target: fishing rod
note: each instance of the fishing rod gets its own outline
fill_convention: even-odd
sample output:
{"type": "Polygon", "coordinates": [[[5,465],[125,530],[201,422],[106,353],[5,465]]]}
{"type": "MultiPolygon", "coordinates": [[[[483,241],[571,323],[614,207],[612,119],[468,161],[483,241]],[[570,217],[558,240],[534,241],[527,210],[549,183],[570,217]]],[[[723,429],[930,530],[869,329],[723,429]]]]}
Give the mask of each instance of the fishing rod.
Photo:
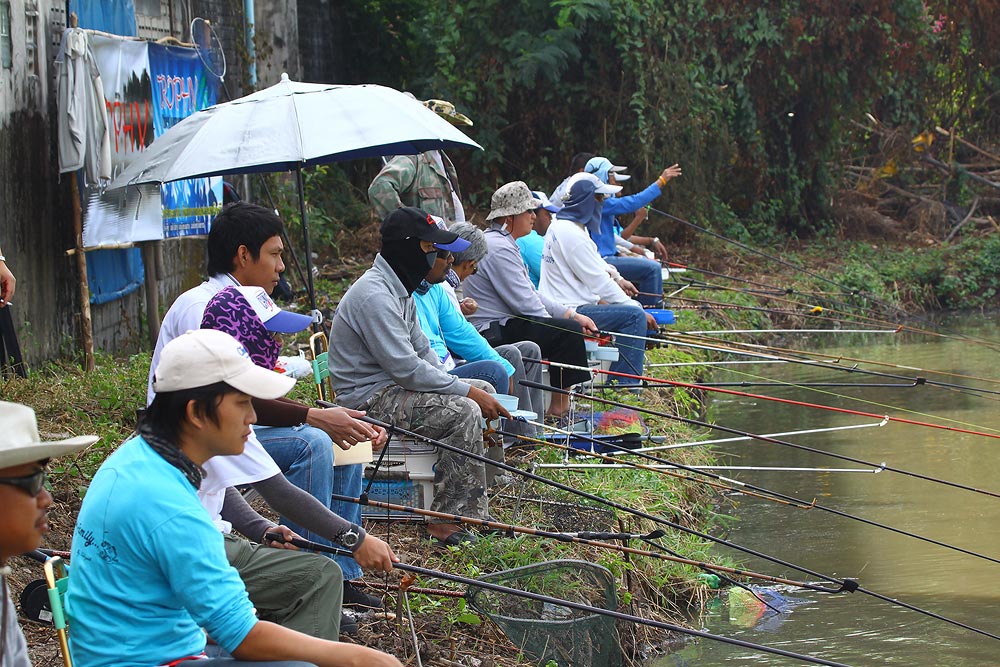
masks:
{"type": "MultiPolygon", "coordinates": [[[[792,506],[801,509],[810,509],[812,504],[797,504],[770,496],[748,491],[746,485],[736,480],[715,476],[716,482],[692,477],[674,472],[672,470],[707,470],[708,466],[696,466],[676,465],[666,462],[655,465],[648,465],[620,459],[590,450],[584,450],[566,445],[562,445],[545,439],[533,437],[502,430],[498,430],[499,434],[530,443],[537,444],[569,453],[596,458],[609,462],[613,462],[616,467],[645,470],[682,480],[710,486],[718,490],[744,494],[771,502],[792,506]],[[736,486],[731,486],[721,483],[721,481],[730,482],[736,486]]],[[[571,437],[607,446],[609,442],[553,427],[548,427],[528,421],[528,423],[548,429],[571,437]]],[[[534,463],[533,468],[573,469],[571,465],[564,464],[542,464],[534,463]]],[[[636,451],[616,444],[614,448],[621,453],[636,451]]],[[[597,467],[613,467],[596,464],[597,467]]]]}
{"type": "Polygon", "coordinates": [[[506,535],[521,534],[588,546],[677,563],[728,574],[830,594],[851,592],[840,588],[834,589],[811,583],[793,580],[708,562],[654,552],[602,541],[607,539],[636,540],[659,539],[667,534],[662,530],[655,530],[646,534],[586,532],[580,533],[554,532],[532,527],[439,512],[431,510],[370,499],[365,494],[358,498],[333,494],[333,500],[397,512],[402,512],[490,529],[506,535]]]}
{"type": "MultiPolygon", "coordinates": [[[[430,437],[364,415],[358,419],[386,429],[390,434],[397,433],[436,446],[440,448],[521,476],[568,493],[655,523],[668,526],[695,536],[797,571],[839,585],[846,590],[853,589],[880,600],[970,631],[999,640],[999,636],[961,622],[859,586],[856,581],[849,579],[839,579],[713,535],[683,525],[659,516],[606,499],[602,497],[544,477],[460,448],[430,437]]],[[[317,404],[323,407],[340,407],[328,401],[318,400],[317,404]]]]}
{"type": "Polygon", "coordinates": [[[791,363],[871,376],[905,381],[968,392],[975,392],[983,394],[1000,395],[1000,391],[930,379],[920,376],[911,376],[859,368],[855,366],[848,367],[795,356],[796,355],[807,356],[813,353],[750,343],[743,343],[730,341],[722,342],[703,335],[695,335],[684,332],[663,331],[658,333],[658,338],[642,337],[631,334],[618,334],[632,338],[642,338],[648,341],[672,344],[725,353],[738,354],[760,358],[769,358],[791,363]],[[764,350],[783,351],[790,354],[783,356],[753,351],[764,350]],[[710,344],[700,346],[692,343],[688,339],[703,343],[710,340],[710,344]]]}
{"type": "Polygon", "coordinates": [[[734,381],[732,382],[696,382],[691,384],[701,387],[786,387],[790,386],[806,388],[816,388],[820,387],[833,388],[912,388],[926,383],[915,381],[911,383],[875,383],[823,382],[791,382],[769,381],[734,381]]]}
{"type": "MultiPolygon", "coordinates": [[[[903,370],[985,382],[993,384],[1000,384],[1000,379],[963,374],[953,372],[922,368],[908,365],[903,365],[890,362],[823,353],[815,351],[795,350],[773,346],[758,345],[754,346],[779,352],[785,352],[824,359],[831,359],[833,364],[837,364],[841,361],[846,361],[881,366],[903,370]]],[[[727,363],[751,363],[750,362],[729,362],[727,363]]],[[[776,363],[788,363],[782,360],[776,363]]]]}
{"type": "MultiPolygon", "coordinates": [[[[799,509],[817,509],[843,518],[852,520],[941,547],[998,564],[1000,564],[1000,558],[996,558],[925,536],[827,506],[819,504],[814,499],[810,502],[763,487],[719,475],[695,466],[689,466],[672,461],[659,458],[647,453],[637,452],[615,442],[600,440],[580,434],[572,434],[576,438],[610,447],[623,454],[631,454],[662,465],[669,465],[688,472],[778,498],[799,509]]],[[[631,407],[624,403],[607,399],[596,398],[600,402],[619,407],[631,407]]],[[[640,411],[659,415],[654,411],[650,411],[640,408],[631,408],[640,411]]],[[[627,460],[617,459],[618,463],[628,464],[627,460]]],[[[585,396],[570,391],[569,395],[585,396]]],[[[877,468],[886,469],[884,463],[877,468]]],[[[593,395],[586,395],[589,399],[593,395]]],[[[595,452],[596,456],[603,457],[595,452]]],[[[571,433],[555,429],[565,433],[571,433]]]]}
{"type": "MultiPolygon", "coordinates": [[[[925,427],[991,438],[1000,439],[1000,434],[961,428],[927,422],[860,411],[844,408],[738,391],[730,389],[664,379],[596,368],[588,369],[595,373],[638,380],[649,383],[691,389],[696,389],[798,406],[860,416],[925,427]]],[[[583,369],[584,367],[539,359],[523,358],[526,362],[539,363],[556,367],[572,369],[583,369]]],[[[538,385],[548,389],[550,385],[538,385]]],[[[788,386],[796,386],[793,382],[788,386]]]]}
{"type": "MultiPolygon", "coordinates": [[[[838,296],[843,297],[862,296],[859,290],[853,289],[849,291],[827,292],[812,290],[808,291],[790,287],[781,287],[745,278],[717,272],[685,264],[660,261],[661,265],[672,275],[680,268],[683,272],[691,271],[736,282],[744,283],[764,288],[772,292],[788,294],[801,294],[805,296],[818,296],[823,297],[838,296]]],[[[711,285],[695,279],[690,279],[692,287],[699,288],[701,284],[711,285]]]]}
{"type": "MultiPolygon", "coordinates": [[[[671,444],[640,448],[632,451],[642,451],[647,452],[667,450],[681,448],[752,440],[753,438],[746,436],[724,438],[671,444]]],[[[834,427],[829,427],[762,434],[766,437],[780,437],[792,435],[803,435],[866,428],[880,427],[889,422],[883,421],[876,423],[849,425],[834,427]]]]}
{"type": "MultiPolygon", "coordinates": [[[[851,667],[842,663],[737,639],[730,638],[659,621],[563,599],[452,574],[404,563],[393,563],[394,568],[425,576],[532,600],[588,613],[606,616],[614,619],[652,627],[710,640],[830,667],[851,667]]],[[[338,555],[351,556],[352,552],[299,538],[291,538],[286,541],[297,547],[338,555]]],[[[285,538],[277,533],[268,533],[267,539],[281,543],[286,542],[285,538]]]]}
{"type": "Polygon", "coordinates": [[[780,329],[742,329],[720,330],[686,331],[681,332],[690,335],[713,335],[758,334],[766,333],[783,334],[795,333],[800,334],[855,334],[866,333],[889,334],[899,333],[901,329],[793,329],[780,329]]]}
{"type": "MultiPolygon", "coordinates": [[[[879,464],[854,457],[818,449],[788,441],[736,429],[639,406],[631,405],[583,393],[557,388],[527,380],[522,380],[518,382],[525,386],[584,399],[618,406],[655,416],[692,425],[724,432],[827,456],[871,467],[876,467],[903,475],[988,496],[1000,498],[1000,493],[990,491],[890,466],[883,462],[879,464]]],[[[887,416],[867,415],[888,421],[892,419],[887,416]]],[[[728,393],[743,394],[729,390],[718,390],[728,393]]]]}

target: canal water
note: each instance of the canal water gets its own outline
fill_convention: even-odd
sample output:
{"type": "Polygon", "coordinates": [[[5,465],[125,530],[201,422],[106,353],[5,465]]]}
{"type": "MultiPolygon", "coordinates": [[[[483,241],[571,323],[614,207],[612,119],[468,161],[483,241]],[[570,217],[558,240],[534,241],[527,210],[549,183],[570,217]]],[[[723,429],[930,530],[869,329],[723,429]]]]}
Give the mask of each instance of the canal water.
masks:
{"type": "MultiPolygon", "coordinates": [[[[806,511],[747,497],[732,497],[737,505],[727,512],[737,519],[724,536],[733,542],[830,576],[857,578],[864,588],[1000,636],[1000,564],[813,509],[806,511]]],[[[906,665],[910,667],[977,667],[1000,664],[1000,642],[859,593],[834,595],[771,586],[764,599],[785,598],[782,614],[721,596],[693,620],[695,626],[714,633],[852,665],[906,665]]],[[[1000,499],[888,472],[746,472],[732,475],[742,480],[1000,560],[1000,499]]],[[[1000,493],[1000,440],[891,422],[880,427],[783,437],[789,441],[1000,493]]],[[[1000,397],[925,385],[913,387],[828,387],[824,388],[748,387],[744,391],[965,428],[1000,433],[1000,397]]],[[[852,336],[825,335],[782,342],[791,347],[978,377],[1000,378],[1000,352],[968,341],[911,334],[852,336]]],[[[713,422],[756,434],[874,423],[878,420],[754,399],[715,394],[710,413],[713,422]]],[[[730,464],[745,466],[860,468],[864,466],[760,441],[718,445],[730,464]]],[[[790,659],[700,639],[674,654],[654,660],[655,667],[803,664],[790,659]]],[[[739,365],[715,374],[714,381],[760,381],[753,376],[788,382],[901,382],[791,364],[739,365]]],[[[732,557],[748,569],[795,580],[818,581],[815,577],[719,546],[716,553],[732,557]]],[[[942,329],[1000,343],[1000,328],[987,317],[947,321],[942,329]]],[[[877,370],[999,390],[1000,385],[914,371],[864,366],[877,370]]]]}

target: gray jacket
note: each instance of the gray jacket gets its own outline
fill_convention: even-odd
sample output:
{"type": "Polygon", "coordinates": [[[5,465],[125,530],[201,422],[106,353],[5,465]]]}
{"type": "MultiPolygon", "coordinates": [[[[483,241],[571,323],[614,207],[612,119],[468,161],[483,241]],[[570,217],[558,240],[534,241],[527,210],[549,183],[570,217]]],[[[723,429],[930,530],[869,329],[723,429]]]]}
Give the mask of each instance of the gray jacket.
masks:
{"type": "Polygon", "coordinates": [[[485,231],[488,250],[486,257],[478,263],[478,272],[463,280],[463,295],[475,299],[480,308],[467,319],[480,331],[484,329],[493,321],[499,321],[502,326],[513,316],[546,318],[551,317],[564,318],[568,310],[565,306],[543,296],[536,290],[530,281],[518,247],[511,234],[494,226],[485,231]]]}
{"type": "Polygon", "coordinates": [[[373,265],[345,294],[337,309],[331,325],[329,363],[332,382],[339,403],[351,408],[358,408],[376,392],[392,384],[398,384],[406,390],[466,396],[471,386],[444,371],[438,358],[420,327],[414,302],[386,260],[379,253],[373,265]]]}

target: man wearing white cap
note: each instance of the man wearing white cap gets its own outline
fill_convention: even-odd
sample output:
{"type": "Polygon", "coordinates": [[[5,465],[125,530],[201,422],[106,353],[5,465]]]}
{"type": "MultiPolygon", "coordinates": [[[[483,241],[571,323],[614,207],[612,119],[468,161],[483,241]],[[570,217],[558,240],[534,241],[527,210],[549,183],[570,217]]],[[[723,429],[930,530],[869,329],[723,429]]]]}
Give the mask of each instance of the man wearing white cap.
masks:
{"type": "MultiPolygon", "coordinates": [[[[198,665],[225,667],[254,664],[290,665],[331,665],[366,664],[395,667],[400,663],[390,656],[367,648],[315,638],[258,618],[237,572],[227,563],[222,537],[199,502],[196,492],[202,480],[201,466],[212,457],[240,454],[256,418],[251,398],[278,399],[290,390],[295,380],[254,365],[244,347],[229,335],[212,329],[187,332],[164,347],[154,377],[155,395],[138,433],[105,461],[89,486],[75,529],[72,552],[73,572],[67,599],[74,662],[80,667],[163,665],[206,657],[206,633],[215,642],[210,651],[218,657],[205,660],[198,665]]],[[[314,554],[287,552],[291,557],[335,568],[330,561],[314,554]]]]}
{"type": "MultiPolygon", "coordinates": [[[[662,268],[659,262],[644,257],[619,256],[619,240],[626,249],[634,245],[619,236],[616,216],[637,211],[641,209],[659,196],[669,180],[681,175],[681,168],[675,164],[663,170],[657,180],[635,195],[610,197],[603,206],[600,226],[589,230],[600,254],[608,264],[614,266],[620,274],[638,287],[640,293],[636,298],[642,305],[657,307],[662,303],[662,268]]],[[[594,174],[604,183],[614,185],[630,177],[622,174],[625,166],[615,165],[606,157],[597,156],[590,159],[584,168],[585,173],[594,174]]],[[[659,245],[659,238],[653,238],[654,243],[659,245]]]]}
{"type": "Polygon", "coordinates": [[[10,569],[7,564],[10,558],[36,549],[40,546],[43,535],[50,530],[45,516],[54,499],[45,487],[47,461],[51,458],[76,452],[98,441],[97,436],[82,436],[56,441],[42,441],[39,435],[34,411],[27,406],[0,401],[0,575],[3,595],[0,652],[0,663],[5,667],[30,667],[26,642],[17,622],[17,613],[11,599],[7,579],[10,569]]]}

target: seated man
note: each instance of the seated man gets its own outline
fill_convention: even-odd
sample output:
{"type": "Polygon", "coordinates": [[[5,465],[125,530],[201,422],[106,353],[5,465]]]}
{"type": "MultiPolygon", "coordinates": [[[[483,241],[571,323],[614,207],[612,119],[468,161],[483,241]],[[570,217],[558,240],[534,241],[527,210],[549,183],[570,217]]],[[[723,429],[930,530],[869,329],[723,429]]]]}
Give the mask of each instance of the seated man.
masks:
{"type": "MultiPolygon", "coordinates": [[[[518,408],[534,412],[540,419],[544,411],[544,395],[540,389],[526,387],[519,382],[526,379],[540,384],[542,378],[542,367],[539,363],[523,362],[524,358],[540,360],[544,354],[538,344],[525,335],[524,337],[489,341],[500,355],[511,363],[515,374],[511,377],[512,393],[519,398],[518,408]]],[[[464,289],[472,278],[480,272],[480,268],[489,262],[489,244],[483,231],[469,223],[458,223],[451,229],[462,238],[470,242],[470,248],[455,254],[451,273],[453,277],[441,285],[451,298],[453,303],[458,300],[451,282],[457,281],[458,286],[464,289]]],[[[535,428],[522,423],[507,424],[507,431],[532,437],[537,435],[535,428]]],[[[477,308],[465,317],[470,321],[484,310],[469,291],[469,296],[477,308]]],[[[468,327],[475,331],[474,324],[468,327]]]]}
{"type": "MultiPolygon", "coordinates": [[[[381,225],[381,248],[369,270],[351,286],[341,301],[331,324],[329,364],[333,386],[342,404],[367,411],[369,415],[481,456],[484,452],[481,419],[510,415],[486,389],[491,385],[475,380],[463,381],[445,371],[420,328],[412,294],[434,265],[438,253],[464,249],[469,243],[438,227],[429,215],[418,209],[406,207],[390,212],[381,225]]],[[[483,462],[442,449],[435,470],[433,511],[485,519],[488,515],[485,470],[483,462]]],[[[427,524],[429,535],[448,545],[475,541],[475,537],[456,523],[444,520],[427,524]]]]}
{"type": "MultiPolygon", "coordinates": [[[[186,333],[164,347],[154,377],[155,397],[148,409],[141,433],[127,441],[104,462],[92,480],[78,517],[72,549],[73,579],[66,598],[74,662],[80,667],[142,667],[175,663],[206,655],[206,632],[217,645],[211,648],[232,654],[197,664],[233,667],[259,661],[303,661],[317,666],[362,664],[398,667],[396,658],[365,647],[315,638],[266,621],[259,621],[239,575],[227,562],[222,537],[197,498],[202,465],[213,457],[241,454],[255,418],[251,397],[276,399],[292,388],[294,380],[255,366],[239,342],[222,332],[203,330],[186,333]]],[[[317,555],[288,551],[289,557],[336,567],[332,562],[317,555]]],[[[275,664],[303,666],[301,662],[281,662],[275,664]]]]}
{"type": "MultiPolygon", "coordinates": [[[[384,441],[384,433],[354,418],[361,414],[343,409],[321,409],[290,401],[254,401],[259,420],[251,437],[252,450],[259,443],[291,483],[306,491],[333,512],[354,524],[362,522],[360,505],[330,501],[333,494],[357,498],[361,490],[362,465],[333,467],[332,442],[345,449],[362,440],[384,441]]],[[[147,390],[147,402],[153,401],[152,379],[162,348],[177,336],[200,327],[206,304],[211,297],[227,286],[261,287],[270,295],[284,270],[281,220],[270,210],[252,204],[240,202],[225,207],[213,221],[207,242],[208,280],[180,295],[164,316],[152,359],[147,390]]],[[[373,606],[379,601],[347,583],[361,577],[362,571],[353,559],[336,555],[335,560],[344,572],[344,597],[346,606],[373,606]]],[[[232,484],[245,484],[258,479],[236,479],[232,484]]],[[[303,532],[311,540],[318,535],[303,532]]],[[[300,526],[292,524],[292,530],[302,530],[300,526]]],[[[281,523],[290,525],[284,516],[281,523]]]]}
{"type": "MultiPolygon", "coordinates": [[[[657,180],[635,195],[609,197],[603,204],[600,226],[589,232],[597,247],[599,254],[623,276],[638,287],[639,293],[637,300],[645,306],[658,307],[662,302],[662,268],[660,263],[644,256],[627,256],[619,254],[618,241],[630,248],[633,244],[620,237],[616,216],[637,211],[659,197],[669,180],[682,174],[680,167],[676,164],[663,170],[657,180]]],[[[585,172],[596,175],[604,184],[617,185],[617,178],[625,178],[619,174],[625,167],[613,165],[608,158],[598,156],[590,159],[585,166],[585,172]]]]}
{"type": "Polygon", "coordinates": [[[0,401],[0,575],[3,592],[2,624],[0,628],[4,638],[0,646],[0,663],[5,667],[30,667],[26,641],[17,621],[17,614],[7,582],[8,559],[39,548],[43,534],[49,531],[46,515],[53,501],[52,496],[45,487],[47,463],[49,459],[81,450],[97,441],[97,436],[81,436],[58,441],[42,441],[39,435],[34,411],[27,406],[0,401]]]}
{"type": "MultiPolygon", "coordinates": [[[[235,456],[216,457],[204,464],[205,477],[199,490],[199,497],[212,519],[224,534],[227,555],[241,575],[253,602],[261,611],[270,613],[272,620],[315,636],[336,638],[335,619],[308,608],[308,603],[295,603],[296,584],[318,589],[323,582],[305,582],[291,577],[293,582],[277,589],[272,585],[284,566],[278,553],[232,536],[232,527],[254,540],[265,533],[254,522],[259,519],[233,487],[249,483],[269,506],[288,520],[309,530],[309,538],[329,546],[334,542],[350,548],[352,565],[381,571],[391,568],[392,552],[384,542],[367,534],[361,527],[335,514],[325,505],[288,481],[260,445],[248,440],[243,453],[235,456]],[[298,625],[299,610],[309,619],[304,626],[298,625]]],[[[241,343],[254,363],[269,370],[275,367],[280,347],[272,331],[294,333],[309,326],[312,318],[280,310],[261,287],[230,287],[223,289],[208,301],[201,327],[227,333],[241,343]]],[[[343,616],[339,631],[349,634],[357,628],[354,620],[343,616]]],[[[378,607],[382,603],[376,598],[364,606],[357,600],[355,606],[378,607]]],[[[344,586],[344,598],[353,588],[344,586]]]]}
{"type": "Polygon", "coordinates": [[[537,291],[539,285],[541,268],[541,258],[544,245],[544,236],[550,226],[553,216],[558,213],[559,207],[550,201],[543,191],[532,191],[533,198],[538,199],[540,205],[535,211],[536,216],[532,230],[526,236],[515,239],[524,264],[528,272],[529,280],[537,291]]]}
{"type": "MultiPolygon", "coordinates": [[[[489,226],[484,235],[490,251],[480,264],[475,275],[470,275],[465,284],[466,292],[480,303],[481,307],[469,320],[482,331],[493,331],[501,343],[525,340],[532,341],[539,347],[541,355],[552,362],[585,367],[587,362],[583,333],[595,335],[598,331],[593,321],[575,310],[541,295],[528,280],[516,242],[528,234],[543,201],[533,197],[527,185],[519,180],[502,186],[492,195],[492,207],[488,216],[489,226]]],[[[553,366],[549,375],[551,385],[564,389],[589,379],[589,372],[553,366]]],[[[569,411],[569,399],[564,393],[552,392],[549,408],[549,416],[560,417],[569,411]]]]}
{"type": "MultiPolygon", "coordinates": [[[[589,318],[603,331],[641,337],[647,332],[647,316],[641,306],[623,291],[622,285],[628,282],[622,277],[618,283],[609,275],[606,264],[599,255],[587,231],[599,228],[601,221],[601,208],[606,196],[620,191],[621,187],[604,184],[594,174],[577,174],[567,193],[564,206],[546,233],[539,293],[544,297],[589,318]]],[[[621,357],[611,367],[612,371],[641,375],[643,371],[645,345],[643,340],[623,336],[614,338],[621,357]]],[[[639,379],[617,378],[618,383],[624,385],[638,385],[639,379]]]]}
{"type": "MultiPolygon", "coordinates": [[[[503,345],[494,349],[462,314],[449,284],[446,288],[445,277],[451,267],[455,266],[454,274],[460,282],[468,277],[485,255],[486,245],[481,231],[468,223],[456,223],[451,230],[472,244],[459,254],[462,262],[453,265],[455,256],[450,253],[445,259],[438,255],[433,268],[413,295],[421,327],[445,368],[460,377],[476,377],[466,368],[486,360],[502,365],[504,376],[502,386],[496,386],[498,392],[518,396],[520,408],[534,411],[539,415],[543,406],[540,392],[521,385],[520,381],[527,378],[539,383],[541,376],[541,366],[532,363],[529,375],[522,358],[539,359],[541,353],[537,345],[527,340],[515,345],[503,345]],[[469,362],[456,367],[452,354],[469,362]]],[[[534,428],[523,429],[520,424],[510,424],[506,429],[535,436],[534,428]]]]}

